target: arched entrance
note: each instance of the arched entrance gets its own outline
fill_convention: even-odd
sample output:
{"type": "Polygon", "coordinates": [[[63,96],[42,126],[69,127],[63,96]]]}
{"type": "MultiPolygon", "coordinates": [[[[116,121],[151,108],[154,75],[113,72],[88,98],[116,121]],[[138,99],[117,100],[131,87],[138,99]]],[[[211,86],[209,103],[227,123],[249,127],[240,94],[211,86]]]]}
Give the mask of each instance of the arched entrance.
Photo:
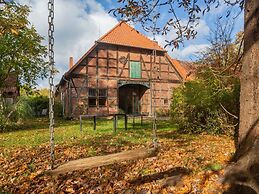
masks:
{"type": "Polygon", "coordinates": [[[141,113],[141,99],[145,93],[149,88],[147,86],[140,84],[126,84],[119,87],[119,109],[123,111],[127,114],[136,114],[141,113]]]}

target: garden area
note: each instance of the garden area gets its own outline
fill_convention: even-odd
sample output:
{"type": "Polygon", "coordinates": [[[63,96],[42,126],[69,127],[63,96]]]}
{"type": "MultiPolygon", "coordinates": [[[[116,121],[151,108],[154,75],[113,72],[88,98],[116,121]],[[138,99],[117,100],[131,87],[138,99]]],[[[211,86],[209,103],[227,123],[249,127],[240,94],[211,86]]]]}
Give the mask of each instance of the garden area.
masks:
{"type": "MultiPolygon", "coordinates": [[[[222,135],[192,134],[182,134],[177,131],[177,126],[168,121],[158,121],[159,152],[156,156],[134,161],[128,161],[115,164],[87,170],[71,172],[56,177],[52,177],[46,174],[48,167],[50,158],[49,135],[48,120],[45,118],[37,118],[39,119],[29,121],[18,131],[5,132],[0,134],[0,164],[1,168],[0,179],[0,189],[2,192],[15,193],[48,193],[52,192],[61,193],[160,193],[203,193],[222,192],[227,188],[222,187],[221,178],[224,172],[224,168],[235,151],[233,139],[227,136],[222,135]]],[[[128,130],[124,129],[123,119],[119,120],[118,129],[116,133],[113,132],[113,124],[112,120],[106,120],[102,119],[97,121],[97,128],[95,132],[92,127],[92,121],[83,121],[83,131],[80,133],[79,121],[68,121],[60,119],[56,120],[55,135],[55,144],[56,165],[60,165],[67,161],[94,156],[116,153],[122,151],[151,146],[152,142],[152,123],[149,119],[145,120],[143,126],[140,126],[140,121],[137,120],[134,130],[130,119],[128,130]]]]}
{"type": "Polygon", "coordinates": [[[154,194],[158,193],[201,194],[221,193],[226,194],[249,194],[259,193],[259,103],[258,99],[259,89],[258,64],[257,54],[259,50],[259,3],[255,0],[247,1],[213,0],[207,1],[187,0],[117,1],[109,2],[96,0],[88,1],[58,1],[50,0],[43,5],[42,1],[0,0],[0,193],[85,193],[154,194]],[[59,174],[52,172],[70,163],[69,169],[59,174]],[[145,157],[136,157],[141,155],[140,150],[145,150],[145,157]],[[75,64],[72,56],[81,57],[75,64]],[[77,161],[77,166],[71,165],[71,161],[77,161]],[[84,118],[81,124],[78,118],[84,118]]]}

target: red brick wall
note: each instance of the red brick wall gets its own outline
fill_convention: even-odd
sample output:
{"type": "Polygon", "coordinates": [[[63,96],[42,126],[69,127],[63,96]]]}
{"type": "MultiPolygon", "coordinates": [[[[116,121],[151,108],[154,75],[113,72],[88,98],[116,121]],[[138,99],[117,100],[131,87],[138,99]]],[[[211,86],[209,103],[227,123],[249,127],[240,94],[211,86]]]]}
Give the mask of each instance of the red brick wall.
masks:
{"type": "MultiPolygon", "coordinates": [[[[65,111],[67,116],[74,116],[76,117],[81,114],[114,113],[119,112],[118,103],[118,80],[142,81],[149,82],[150,78],[153,77],[153,82],[152,86],[153,92],[153,98],[152,102],[155,106],[157,110],[162,109],[168,109],[170,105],[170,101],[172,89],[181,83],[179,76],[177,75],[173,66],[166,58],[162,52],[158,52],[156,58],[156,65],[152,63],[152,51],[135,48],[107,45],[99,45],[81,62],[81,66],[75,68],[71,75],[70,81],[62,86],[60,87],[60,91],[64,93],[65,97],[65,111]],[[108,89],[108,97],[105,107],[89,107],[87,104],[88,88],[104,89],[108,89]],[[140,61],[142,69],[142,79],[133,79],[129,78],[129,61],[140,61]],[[123,64],[120,59],[122,57],[127,58],[127,63],[123,64]],[[154,70],[152,73],[151,71],[152,64],[154,70]],[[71,91],[68,90],[71,86],[71,91]]],[[[150,97],[150,89],[147,89],[140,100],[141,108],[141,112],[149,113],[151,112],[150,97]]]]}

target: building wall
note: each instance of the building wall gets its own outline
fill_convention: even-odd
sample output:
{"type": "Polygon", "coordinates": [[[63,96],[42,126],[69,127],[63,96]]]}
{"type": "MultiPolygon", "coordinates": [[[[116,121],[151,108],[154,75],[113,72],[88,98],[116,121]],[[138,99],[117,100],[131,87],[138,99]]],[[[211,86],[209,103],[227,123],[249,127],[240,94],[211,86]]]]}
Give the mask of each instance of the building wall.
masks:
{"type": "Polygon", "coordinates": [[[65,116],[73,116],[75,117],[81,114],[100,114],[115,113],[119,111],[119,102],[118,98],[119,94],[119,81],[142,82],[149,84],[151,88],[146,90],[140,101],[142,113],[151,113],[151,96],[150,91],[152,91],[152,105],[156,107],[157,110],[162,109],[168,109],[170,105],[170,100],[172,89],[178,85],[182,81],[173,66],[165,56],[163,52],[156,52],[155,61],[153,52],[149,50],[104,44],[99,44],[74,70],[69,76],[66,82],[59,89],[63,95],[65,116]],[[89,107],[89,88],[96,89],[107,89],[107,98],[105,106],[98,105],[95,107],[89,107]],[[141,66],[141,78],[130,78],[130,61],[140,62],[141,66]],[[151,83],[150,80],[154,80],[151,83]]]}

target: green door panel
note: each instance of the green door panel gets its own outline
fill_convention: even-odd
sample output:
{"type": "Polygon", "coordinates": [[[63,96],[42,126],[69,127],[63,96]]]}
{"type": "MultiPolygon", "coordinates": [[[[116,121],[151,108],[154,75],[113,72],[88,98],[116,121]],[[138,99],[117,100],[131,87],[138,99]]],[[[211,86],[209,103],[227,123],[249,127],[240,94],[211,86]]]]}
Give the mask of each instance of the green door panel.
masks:
{"type": "Polygon", "coordinates": [[[130,63],[130,78],[141,78],[141,66],[140,62],[136,62],[132,61],[130,63]]]}

